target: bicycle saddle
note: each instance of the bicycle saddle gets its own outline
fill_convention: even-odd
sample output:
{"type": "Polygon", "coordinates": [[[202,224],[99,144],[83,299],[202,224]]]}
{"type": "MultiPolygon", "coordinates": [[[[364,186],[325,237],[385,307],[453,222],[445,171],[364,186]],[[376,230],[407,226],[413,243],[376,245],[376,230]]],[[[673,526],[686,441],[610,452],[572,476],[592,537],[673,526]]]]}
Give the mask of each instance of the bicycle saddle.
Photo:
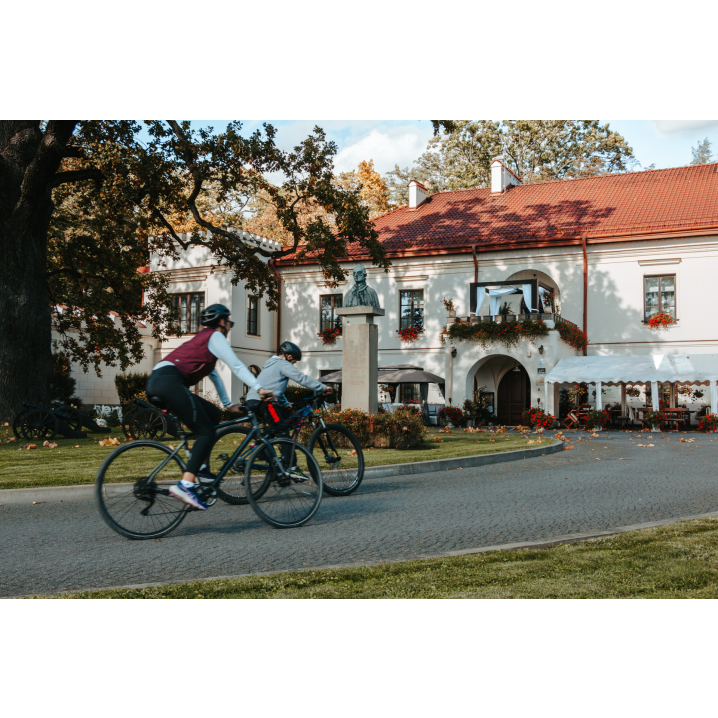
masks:
{"type": "Polygon", "coordinates": [[[161,398],[154,396],[150,396],[152,397],[148,397],[149,401],[159,409],[162,410],[168,409],[165,403],[161,398]]]}

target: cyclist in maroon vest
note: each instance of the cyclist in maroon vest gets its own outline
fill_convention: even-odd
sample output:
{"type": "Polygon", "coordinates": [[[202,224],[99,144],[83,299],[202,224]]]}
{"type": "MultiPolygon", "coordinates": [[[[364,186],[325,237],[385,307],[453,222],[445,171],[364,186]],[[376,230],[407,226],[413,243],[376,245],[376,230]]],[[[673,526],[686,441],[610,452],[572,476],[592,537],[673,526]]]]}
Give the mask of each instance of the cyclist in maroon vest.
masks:
{"type": "Polygon", "coordinates": [[[210,377],[224,406],[234,413],[239,412],[239,405],[233,405],[227,395],[222,381],[215,368],[218,359],[222,360],[243,383],[256,392],[263,400],[271,397],[272,393],[262,388],[260,382],[236,356],[226,338],[234,323],[229,320],[230,312],[226,305],[214,304],[203,310],[200,315],[200,323],[204,328],[190,340],[169,354],[166,359],[155,366],[146,388],[148,398],[158,397],[168,409],[190,428],[196,437],[186,471],[177,485],[170,488],[170,494],[199,510],[208,508],[197,496],[194,489],[196,478],[211,480],[215,478],[206,467],[214,439],[214,428],[220,421],[220,410],[213,404],[189,391],[189,387],[193,386],[206,377],[210,377]]]}

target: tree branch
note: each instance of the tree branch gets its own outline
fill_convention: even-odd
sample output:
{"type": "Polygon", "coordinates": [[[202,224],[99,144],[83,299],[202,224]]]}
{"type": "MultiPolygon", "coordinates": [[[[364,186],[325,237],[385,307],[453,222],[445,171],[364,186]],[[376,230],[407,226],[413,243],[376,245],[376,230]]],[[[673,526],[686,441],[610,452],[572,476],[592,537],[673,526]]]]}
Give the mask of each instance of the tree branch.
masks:
{"type": "Polygon", "coordinates": [[[56,174],[49,183],[49,188],[56,188],[62,184],[82,181],[93,178],[98,186],[104,178],[103,173],[98,169],[92,169],[87,169],[62,172],[56,174]]]}
{"type": "MultiPolygon", "coordinates": [[[[180,153],[193,177],[194,183],[193,190],[187,199],[187,203],[194,219],[197,224],[207,230],[236,242],[239,238],[234,234],[216,226],[202,217],[196,205],[196,201],[201,189],[203,179],[197,166],[195,154],[191,149],[191,144],[178,122],[168,119],[168,123],[181,144],[180,153]]],[[[242,253],[246,255],[253,254],[259,254],[268,258],[276,256],[277,252],[269,252],[258,247],[250,250],[245,242],[239,240],[238,244],[242,253]]],[[[165,221],[165,226],[169,225],[165,221]]],[[[178,240],[183,245],[182,241],[178,240]]]]}

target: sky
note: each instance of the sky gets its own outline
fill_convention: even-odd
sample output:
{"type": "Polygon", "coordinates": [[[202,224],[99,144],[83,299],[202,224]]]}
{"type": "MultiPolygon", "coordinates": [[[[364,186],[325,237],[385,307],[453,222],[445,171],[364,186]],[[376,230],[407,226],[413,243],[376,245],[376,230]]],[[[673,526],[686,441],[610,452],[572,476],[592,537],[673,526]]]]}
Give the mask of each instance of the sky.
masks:
{"type": "MultiPolygon", "coordinates": [[[[305,137],[318,125],[326,131],[328,137],[339,145],[334,167],[339,172],[354,170],[361,160],[373,159],[376,169],[383,174],[393,169],[396,163],[403,167],[410,166],[423,152],[434,131],[430,120],[385,121],[353,120],[342,121],[267,120],[278,129],[277,141],[281,148],[290,149],[305,137]]],[[[633,148],[636,157],[643,167],[653,164],[659,169],[690,164],[692,147],[708,136],[718,160],[718,120],[601,120],[601,124],[608,122],[612,128],[622,134],[633,148]]],[[[226,121],[196,121],[192,126],[211,125],[219,132],[226,126],[226,121]]],[[[243,121],[244,131],[248,133],[261,128],[264,121],[243,121]]]]}

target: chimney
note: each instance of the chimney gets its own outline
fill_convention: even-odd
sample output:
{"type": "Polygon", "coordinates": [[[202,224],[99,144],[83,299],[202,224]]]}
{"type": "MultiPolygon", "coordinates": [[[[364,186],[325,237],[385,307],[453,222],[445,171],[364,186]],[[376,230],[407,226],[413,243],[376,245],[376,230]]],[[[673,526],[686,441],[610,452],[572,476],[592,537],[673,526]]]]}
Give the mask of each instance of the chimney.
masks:
{"type": "Polygon", "coordinates": [[[426,186],[414,179],[411,179],[409,183],[409,209],[416,209],[426,200],[427,194],[426,186]]]}
{"type": "Polygon", "coordinates": [[[491,193],[496,194],[505,192],[511,185],[520,185],[521,183],[518,177],[505,166],[503,156],[498,156],[492,161],[491,168],[491,193]]]}

